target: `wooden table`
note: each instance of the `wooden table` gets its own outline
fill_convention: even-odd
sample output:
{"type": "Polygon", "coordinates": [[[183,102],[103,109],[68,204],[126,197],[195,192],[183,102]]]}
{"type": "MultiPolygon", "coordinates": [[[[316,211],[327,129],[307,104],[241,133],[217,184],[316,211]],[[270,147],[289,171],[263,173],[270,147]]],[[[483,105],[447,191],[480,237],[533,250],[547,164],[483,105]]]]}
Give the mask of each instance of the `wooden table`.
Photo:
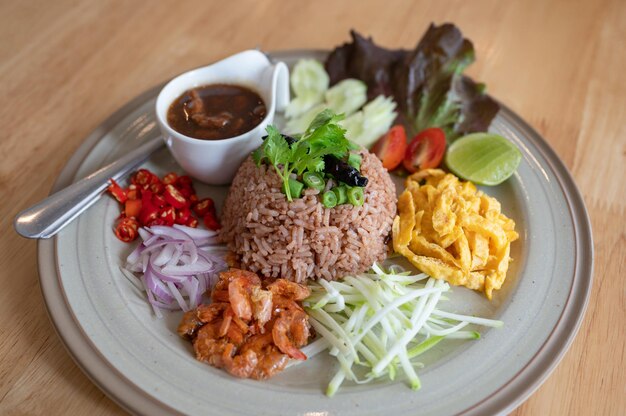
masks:
{"type": "Polygon", "coordinates": [[[537,392],[515,411],[514,415],[617,415],[626,413],[626,307],[624,277],[626,270],[626,80],[626,3],[619,0],[557,1],[353,1],[261,1],[133,2],[57,0],[53,1],[4,1],[0,2],[0,124],[2,128],[0,179],[2,235],[0,239],[0,414],[88,414],[92,416],[125,413],[86,378],[70,358],[48,320],[39,287],[36,260],[36,242],[20,238],[12,230],[13,215],[47,195],[57,174],[83,139],[111,113],[142,91],[187,69],[205,64],[234,52],[257,46],[269,51],[296,48],[329,48],[347,40],[350,27],[373,36],[378,43],[391,47],[412,47],[430,22],[454,21],[475,44],[478,59],[468,74],[487,83],[491,93],[523,117],[547,139],[574,175],[586,202],[593,225],[595,246],[595,277],[592,296],[581,330],[561,364],[537,392]]]}

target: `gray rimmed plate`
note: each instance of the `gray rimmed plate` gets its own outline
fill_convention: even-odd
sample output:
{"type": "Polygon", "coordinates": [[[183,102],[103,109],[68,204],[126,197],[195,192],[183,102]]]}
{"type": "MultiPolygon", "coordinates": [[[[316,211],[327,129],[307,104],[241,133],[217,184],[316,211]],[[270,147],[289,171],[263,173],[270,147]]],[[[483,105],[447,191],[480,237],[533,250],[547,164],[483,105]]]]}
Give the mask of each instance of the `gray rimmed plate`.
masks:
{"type": "MultiPolygon", "coordinates": [[[[324,396],[325,385],[335,371],[333,362],[324,356],[315,357],[267,381],[240,380],[195,360],[190,345],[177,336],[175,329],[181,314],[173,313],[158,321],[141,294],[119,269],[132,247],[117,240],[112,231],[119,209],[115,200],[103,198],[52,240],[39,240],[38,253],[41,287],[52,322],[76,362],[91,379],[114,400],[132,413],[146,415],[187,414],[323,415],[434,414],[484,415],[508,412],[525,400],[549,375],[571,343],[582,320],[591,289],[593,256],[591,229],[582,198],[563,163],[538,134],[510,110],[503,108],[489,129],[514,141],[524,156],[516,174],[504,184],[484,190],[501,201],[504,212],[515,220],[521,239],[512,244],[513,263],[504,286],[489,303],[481,294],[456,287],[445,309],[504,320],[505,328],[484,330],[479,341],[451,341],[429,352],[423,360],[427,366],[419,372],[423,388],[415,393],[401,380],[379,382],[366,385],[345,385],[333,399],[324,396]]],[[[87,138],[63,169],[52,191],[57,190],[97,169],[140,143],[159,134],[153,114],[154,101],[160,88],[153,88],[120,109],[87,138]]],[[[179,169],[165,148],[154,155],[144,166],[160,174],[179,169]]],[[[273,54],[273,58],[292,64],[303,56],[323,59],[325,51],[294,51],[273,54]]],[[[211,195],[220,206],[228,188],[197,185],[199,195],[211,195]]]]}

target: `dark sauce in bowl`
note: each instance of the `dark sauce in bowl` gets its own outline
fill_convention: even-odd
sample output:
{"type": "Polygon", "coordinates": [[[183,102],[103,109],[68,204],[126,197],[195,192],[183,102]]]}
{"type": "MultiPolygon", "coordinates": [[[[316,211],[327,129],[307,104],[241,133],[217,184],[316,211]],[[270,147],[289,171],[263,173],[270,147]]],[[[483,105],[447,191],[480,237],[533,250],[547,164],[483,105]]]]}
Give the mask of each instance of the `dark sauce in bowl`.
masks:
{"type": "Polygon", "coordinates": [[[266,107],[261,97],[251,89],[242,86],[229,84],[211,84],[188,90],[175,100],[170,106],[167,113],[167,122],[175,130],[183,135],[202,140],[220,140],[237,136],[251,130],[259,124],[266,117],[266,107]]]}

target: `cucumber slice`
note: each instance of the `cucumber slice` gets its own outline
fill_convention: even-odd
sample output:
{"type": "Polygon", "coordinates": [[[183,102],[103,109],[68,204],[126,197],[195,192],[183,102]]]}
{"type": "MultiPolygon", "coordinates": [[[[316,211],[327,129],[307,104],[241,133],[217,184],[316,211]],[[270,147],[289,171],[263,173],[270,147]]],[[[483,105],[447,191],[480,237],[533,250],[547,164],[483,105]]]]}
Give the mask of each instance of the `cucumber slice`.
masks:
{"type": "Polygon", "coordinates": [[[363,115],[363,111],[358,111],[345,119],[340,121],[339,123],[346,131],[345,135],[347,139],[357,143],[356,139],[362,135],[364,126],[363,115]]]}
{"type": "Polygon", "coordinates": [[[323,103],[316,105],[299,116],[294,118],[288,119],[285,128],[285,134],[298,134],[302,133],[306,130],[317,114],[324,110],[327,106],[323,103]]]}
{"type": "Polygon", "coordinates": [[[318,61],[311,59],[304,59],[297,62],[292,72],[290,79],[291,87],[294,93],[295,97],[288,106],[285,113],[288,118],[293,118],[303,114],[318,104],[324,102],[324,93],[328,90],[329,84],[329,78],[322,64],[318,61]]]}
{"type": "Polygon", "coordinates": [[[357,112],[344,121],[342,125],[347,131],[347,138],[367,148],[374,144],[378,138],[388,131],[397,115],[395,111],[396,103],[389,97],[380,95],[364,106],[362,111],[357,112]]]}
{"type": "Polygon", "coordinates": [[[294,92],[298,96],[313,93],[324,94],[328,88],[329,84],[329,77],[323,66],[319,61],[312,59],[302,59],[295,64],[291,77],[291,86],[294,92]]]}
{"type": "Polygon", "coordinates": [[[318,96],[314,95],[304,95],[293,98],[288,105],[285,110],[285,116],[289,119],[297,118],[305,113],[317,105],[323,102],[323,96],[321,95],[318,96]]]}
{"type": "Polygon", "coordinates": [[[332,87],[325,92],[325,97],[328,108],[339,114],[343,113],[347,117],[354,113],[366,103],[367,99],[367,85],[362,81],[355,79],[345,79],[332,87]]]}

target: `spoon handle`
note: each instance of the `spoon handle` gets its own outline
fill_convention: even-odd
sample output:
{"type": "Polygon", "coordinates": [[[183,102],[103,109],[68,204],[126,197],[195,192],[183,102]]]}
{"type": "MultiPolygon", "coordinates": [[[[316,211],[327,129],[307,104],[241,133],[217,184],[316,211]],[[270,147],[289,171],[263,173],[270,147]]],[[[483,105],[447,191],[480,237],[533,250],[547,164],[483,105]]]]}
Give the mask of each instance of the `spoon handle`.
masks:
{"type": "Polygon", "coordinates": [[[151,154],[165,144],[161,137],[156,137],[108,165],[103,167],[84,178],[55,193],[33,206],[22,211],[14,219],[14,229],[21,235],[28,238],[49,238],[53,236],[89,207],[97,201],[109,184],[108,182],[110,178],[117,180],[146,160],[151,154]]]}

